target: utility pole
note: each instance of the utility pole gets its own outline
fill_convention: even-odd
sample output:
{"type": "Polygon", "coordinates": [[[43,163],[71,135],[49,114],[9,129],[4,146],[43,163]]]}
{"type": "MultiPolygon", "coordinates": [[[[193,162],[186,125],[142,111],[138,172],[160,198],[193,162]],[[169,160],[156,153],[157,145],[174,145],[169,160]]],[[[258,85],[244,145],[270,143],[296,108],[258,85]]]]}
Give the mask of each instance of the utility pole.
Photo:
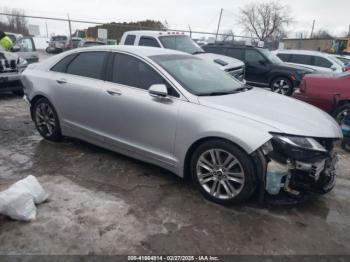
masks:
{"type": "Polygon", "coordinates": [[[70,44],[71,50],[73,48],[72,33],[71,25],[71,21],[68,13],[68,18],[69,28],[70,44]]]}
{"type": "Polygon", "coordinates": [[[192,26],[188,25],[190,34],[190,38],[192,38],[192,32],[191,27],[192,26]]]}
{"type": "Polygon", "coordinates": [[[45,22],[46,26],[46,34],[47,38],[49,38],[48,29],[47,22],[45,22]]]}
{"type": "Polygon", "coordinates": [[[350,23],[349,26],[348,37],[350,37],[350,23]]]}
{"type": "Polygon", "coordinates": [[[221,21],[223,10],[223,8],[221,8],[220,15],[218,23],[218,25],[216,34],[215,41],[217,41],[217,39],[219,31],[221,21]]]}
{"type": "Polygon", "coordinates": [[[314,28],[315,24],[315,20],[313,20],[312,30],[311,31],[310,38],[314,37],[313,36],[314,28]]]}

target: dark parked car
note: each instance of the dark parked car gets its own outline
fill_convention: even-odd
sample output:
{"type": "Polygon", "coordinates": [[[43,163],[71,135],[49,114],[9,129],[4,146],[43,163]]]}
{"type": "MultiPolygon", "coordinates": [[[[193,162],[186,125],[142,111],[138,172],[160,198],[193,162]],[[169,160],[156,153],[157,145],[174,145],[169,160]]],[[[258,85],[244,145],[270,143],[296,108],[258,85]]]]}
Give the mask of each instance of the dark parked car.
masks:
{"type": "Polygon", "coordinates": [[[248,84],[259,87],[269,87],[272,91],[286,95],[291,95],[296,87],[298,87],[304,75],[316,71],[305,67],[290,65],[286,64],[276,56],[266,49],[251,46],[212,44],[201,47],[207,52],[230,56],[238,59],[244,62],[246,66],[245,78],[248,84]]]}
{"type": "Polygon", "coordinates": [[[350,110],[350,71],[336,74],[319,74],[309,75],[305,76],[301,84],[299,89],[293,95],[293,97],[313,105],[333,115],[333,116],[337,121],[338,123],[342,124],[347,114],[350,110]]]}

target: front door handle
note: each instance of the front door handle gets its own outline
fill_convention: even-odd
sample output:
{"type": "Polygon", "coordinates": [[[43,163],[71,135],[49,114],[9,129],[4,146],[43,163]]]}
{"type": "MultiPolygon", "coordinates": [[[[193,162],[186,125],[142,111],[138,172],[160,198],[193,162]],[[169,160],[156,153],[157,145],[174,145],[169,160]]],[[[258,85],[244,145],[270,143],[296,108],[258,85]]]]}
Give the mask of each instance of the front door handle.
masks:
{"type": "Polygon", "coordinates": [[[109,95],[120,95],[123,93],[119,90],[115,89],[108,89],[107,92],[109,95]]]}
{"type": "Polygon", "coordinates": [[[60,84],[64,84],[67,83],[66,79],[62,78],[61,79],[57,79],[56,82],[60,84]]]}

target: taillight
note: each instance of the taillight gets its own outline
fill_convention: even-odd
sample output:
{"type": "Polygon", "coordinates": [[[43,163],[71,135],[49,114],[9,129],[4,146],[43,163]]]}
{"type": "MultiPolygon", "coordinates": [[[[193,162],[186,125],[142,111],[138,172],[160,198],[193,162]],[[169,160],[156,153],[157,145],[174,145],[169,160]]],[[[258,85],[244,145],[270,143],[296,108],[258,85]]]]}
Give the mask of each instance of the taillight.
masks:
{"type": "Polygon", "coordinates": [[[343,68],[344,73],[346,71],[350,71],[350,66],[347,66],[343,68]]]}
{"type": "Polygon", "coordinates": [[[306,90],[306,81],[303,79],[301,82],[300,86],[299,87],[300,92],[303,92],[303,94],[306,90]]]}

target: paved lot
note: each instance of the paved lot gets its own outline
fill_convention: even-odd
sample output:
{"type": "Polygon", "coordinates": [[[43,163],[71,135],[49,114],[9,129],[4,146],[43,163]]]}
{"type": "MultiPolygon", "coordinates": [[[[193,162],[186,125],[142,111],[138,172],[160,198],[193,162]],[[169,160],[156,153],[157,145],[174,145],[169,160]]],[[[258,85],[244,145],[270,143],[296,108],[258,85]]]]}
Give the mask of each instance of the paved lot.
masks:
{"type": "Polygon", "coordinates": [[[53,143],[43,140],[35,130],[29,116],[27,105],[19,98],[3,95],[0,98],[0,190],[4,189],[12,183],[28,175],[36,175],[50,195],[50,200],[38,207],[37,219],[30,223],[17,222],[0,216],[0,254],[183,254],[350,254],[350,171],[349,156],[340,151],[339,177],[335,190],[326,196],[297,206],[289,207],[275,207],[260,205],[253,199],[247,204],[227,208],[205,201],[189,182],[183,181],[164,170],[73,139],[67,139],[60,143],[53,143]]]}

